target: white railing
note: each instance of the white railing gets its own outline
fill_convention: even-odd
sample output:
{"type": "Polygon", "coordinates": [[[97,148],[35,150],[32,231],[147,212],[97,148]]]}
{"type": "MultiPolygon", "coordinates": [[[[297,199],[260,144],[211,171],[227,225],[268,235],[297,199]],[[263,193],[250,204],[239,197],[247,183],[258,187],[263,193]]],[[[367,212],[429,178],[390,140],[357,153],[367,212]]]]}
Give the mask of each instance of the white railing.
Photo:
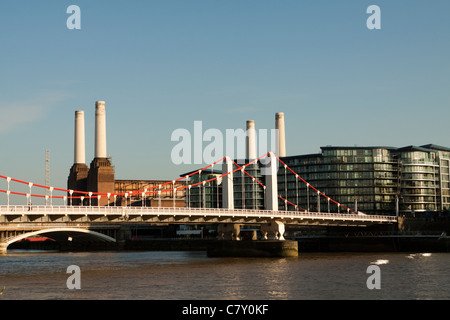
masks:
{"type": "Polygon", "coordinates": [[[164,207],[123,207],[77,206],[26,206],[0,206],[0,216],[5,215],[15,215],[13,214],[28,215],[68,214],[75,215],[108,215],[115,216],[120,215],[124,216],[135,215],[185,215],[208,216],[214,217],[221,216],[242,216],[247,217],[251,216],[277,218],[294,219],[305,219],[353,221],[367,221],[390,222],[396,222],[396,216],[368,215],[363,215],[353,214],[310,212],[257,210],[243,209],[208,208],[164,207]]]}

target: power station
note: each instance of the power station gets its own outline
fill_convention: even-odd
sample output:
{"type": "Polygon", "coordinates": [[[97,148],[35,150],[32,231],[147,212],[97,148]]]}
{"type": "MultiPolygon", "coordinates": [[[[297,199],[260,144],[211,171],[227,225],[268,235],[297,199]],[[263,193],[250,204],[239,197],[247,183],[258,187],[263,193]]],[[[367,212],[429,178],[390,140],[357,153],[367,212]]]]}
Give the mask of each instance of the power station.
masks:
{"type": "MultiPolygon", "coordinates": [[[[105,101],[97,101],[95,104],[95,152],[94,158],[88,167],[86,163],[85,140],[85,122],[84,111],[75,111],[74,151],[74,162],[70,170],[67,186],[69,190],[97,193],[110,194],[119,193],[124,194],[128,192],[147,188],[149,189],[170,182],[170,180],[116,180],[114,168],[110,159],[107,155],[106,112],[105,101]]],[[[158,197],[147,197],[145,200],[136,196],[135,200],[131,196],[128,198],[121,196],[108,198],[104,197],[99,198],[95,196],[89,199],[86,195],[82,201],[76,193],[68,195],[72,198],[72,205],[80,205],[83,200],[83,205],[104,206],[119,206],[126,205],[141,206],[145,205],[150,206],[168,206],[185,207],[184,192],[180,191],[176,192],[172,192],[163,194],[158,197]]],[[[175,187],[183,186],[183,182],[175,182],[175,187]]]]}
{"type": "MultiPolygon", "coordinates": [[[[75,111],[75,128],[74,151],[74,163],[70,171],[68,182],[68,190],[105,193],[114,193],[115,187],[115,178],[114,169],[111,162],[107,157],[106,146],[106,113],[104,101],[97,101],[95,111],[95,156],[90,165],[90,169],[86,164],[85,149],[85,126],[84,111],[75,111]]],[[[104,206],[109,205],[107,197],[100,198],[102,199],[94,198],[92,200],[91,205],[97,205],[104,206]]],[[[79,199],[73,199],[73,204],[78,205],[82,201],[79,199]]]]}

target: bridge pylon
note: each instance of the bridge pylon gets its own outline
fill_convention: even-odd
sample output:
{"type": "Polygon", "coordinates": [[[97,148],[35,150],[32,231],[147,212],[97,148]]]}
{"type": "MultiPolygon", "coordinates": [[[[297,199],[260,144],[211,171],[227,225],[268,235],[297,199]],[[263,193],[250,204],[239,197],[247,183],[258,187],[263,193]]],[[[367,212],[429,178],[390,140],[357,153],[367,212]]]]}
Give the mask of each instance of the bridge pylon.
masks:
{"type": "Polygon", "coordinates": [[[272,211],[278,211],[278,179],[277,175],[278,167],[278,162],[276,157],[273,152],[269,152],[268,159],[270,159],[270,163],[267,167],[263,169],[263,174],[265,174],[266,188],[265,193],[265,209],[272,211]]]}
{"type": "Polygon", "coordinates": [[[234,197],[233,174],[233,160],[229,157],[225,157],[222,166],[222,171],[223,177],[222,184],[223,182],[222,201],[222,208],[233,210],[234,208],[234,197]]]}

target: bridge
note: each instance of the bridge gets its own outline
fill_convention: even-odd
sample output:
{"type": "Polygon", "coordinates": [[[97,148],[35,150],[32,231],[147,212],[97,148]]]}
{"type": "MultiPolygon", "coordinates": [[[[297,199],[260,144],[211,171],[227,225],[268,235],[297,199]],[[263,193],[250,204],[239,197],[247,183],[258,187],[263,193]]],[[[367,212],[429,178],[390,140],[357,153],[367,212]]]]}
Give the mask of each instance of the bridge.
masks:
{"type": "Polygon", "coordinates": [[[303,179],[273,153],[268,153],[241,166],[229,157],[225,157],[206,167],[160,186],[151,189],[137,190],[121,194],[87,192],[40,185],[6,176],[0,175],[0,179],[5,179],[7,186],[6,190],[0,188],[0,193],[6,194],[6,205],[0,205],[0,253],[6,253],[8,245],[24,238],[39,234],[56,236],[62,233],[67,239],[79,233],[104,241],[115,242],[124,235],[119,234],[122,226],[137,224],[217,224],[219,237],[223,239],[239,240],[240,225],[259,225],[263,239],[271,239],[284,240],[285,225],[308,226],[358,226],[363,227],[376,224],[392,224],[397,222],[397,216],[368,215],[345,206],[327,196],[303,179]],[[118,207],[114,206],[92,206],[91,198],[112,197],[122,196],[126,198],[139,196],[143,199],[152,195],[184,189],[200,188],[207,183],[221,178],[222,184],[222,208],[166,207],[149,207],[143,206],[139,207],[129,206],[118,207]],[[233,174],[239,171],[250,177],[264,192],[264,210],[246,209],[235,209],[234,203],[233,174]],[[277,171],[281,167],[295,175],[296,184],[303,183],[307,191],[317,196],[317,212],[310,212],[309,197],[305,208],[281,196],[278,192],[278,178],[277,171]],[[190,177],[222,162],[222,174],[208,180],[190,184],[190,177]],[[264,165],[265,185],[254,177],[245,169],[252,164],[261,163],[265,157],[264,165]],[[29,193],[11,191],[11,182],[28,185],[29,193]],[[10,195],[22,196],[26,201],[26,205],[10,205],[10,195]],[[32,205],[31,199],[35,197],[45,199],[48,204],[40,206],[32,205]],[[326,201],[328,208],[327,212],[320,212],[320,201],[326,201]],[[284,202],[286,209],[289,205],[291,210],[279,210],[278,205],[279,201],[284,202]],[[175,183],[183,179],[187,180],[184,186],[176,188],[175,183]],[[44,190],[46,194],[33,193],[32,187],[44,190]],[[81,199],[80,205],[72,205],[72,199],[81,199]],[[63,205],[52,204],[58,200],[63,201],[63,205]],[[337,212],[331,211],[331,203],[337,212]],[[56,192],[62,192],[64,195],[55,195],[56,192]],[[89,200],[87,205],[85,199],[89,200]]]}

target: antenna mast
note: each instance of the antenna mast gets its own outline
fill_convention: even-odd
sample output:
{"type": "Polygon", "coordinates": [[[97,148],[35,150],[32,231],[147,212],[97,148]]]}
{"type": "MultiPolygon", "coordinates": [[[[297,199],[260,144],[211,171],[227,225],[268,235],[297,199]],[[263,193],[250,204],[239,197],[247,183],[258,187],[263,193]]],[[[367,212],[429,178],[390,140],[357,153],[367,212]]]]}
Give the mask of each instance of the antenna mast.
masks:
{"type": "MultiPolygon", "coordinates": [[[[50,170],[49,161],[50,163],[49,156],[49,150],[46,150],[45,153],[45,183],[48,188],[50,185],[50,170]]],[[[46,201],[46,205],[49,205],[49,199],[47,196],[46,201]]],[[[49,196],[49,189],[46,189],[46,195],[49,196]]]]}

